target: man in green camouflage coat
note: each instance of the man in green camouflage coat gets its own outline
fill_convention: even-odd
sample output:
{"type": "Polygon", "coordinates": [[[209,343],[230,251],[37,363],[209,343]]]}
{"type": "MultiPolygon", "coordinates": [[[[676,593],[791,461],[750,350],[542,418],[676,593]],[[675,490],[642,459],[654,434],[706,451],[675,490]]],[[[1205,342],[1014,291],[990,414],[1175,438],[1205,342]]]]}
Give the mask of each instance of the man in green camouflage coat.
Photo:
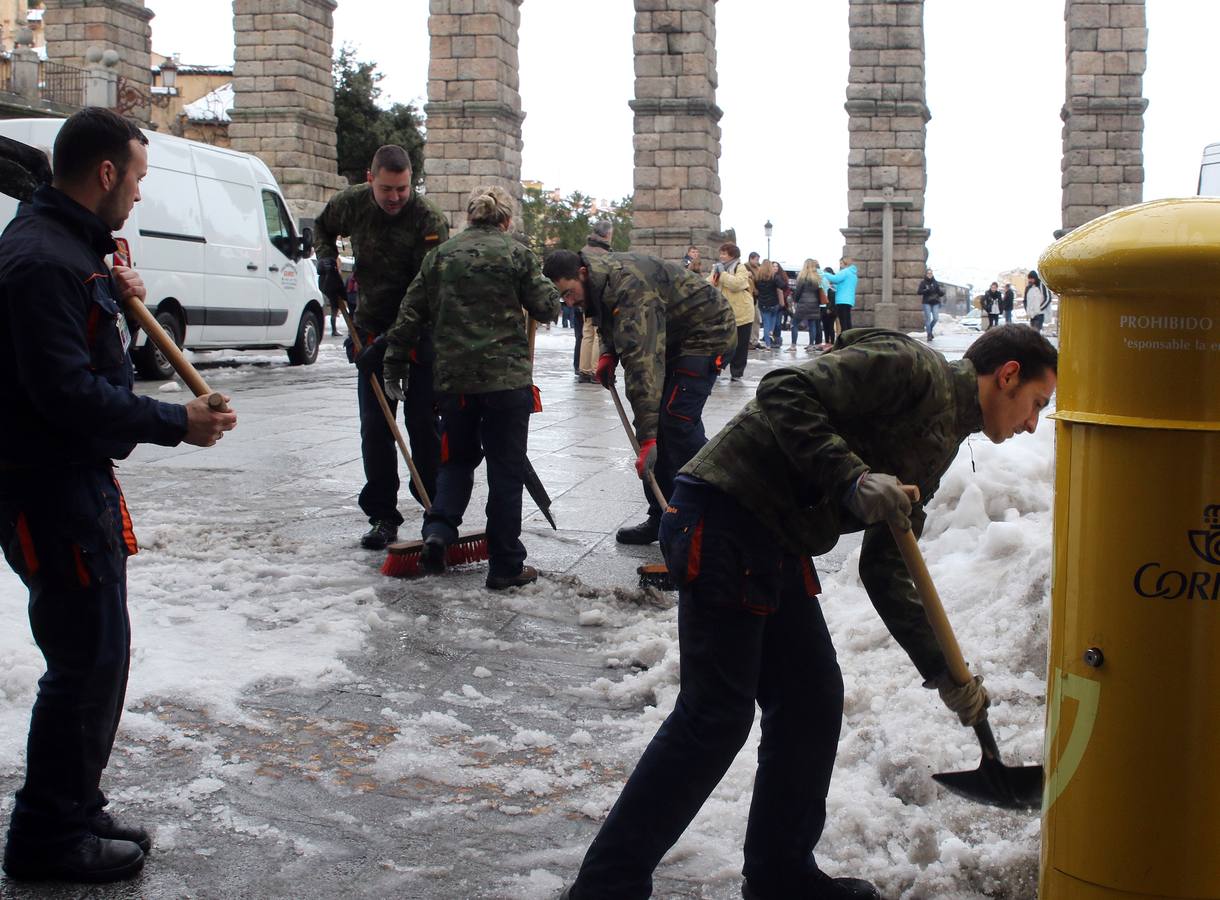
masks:
{"type": "MultiPolygon", "coordinates": [[[[640,449],[635,468],[642,481],[651,469],[663,493],[669,497],[677,471],[707,442],[701,413],[720,370],[736,348],[736,321],[727,301],[715,287],[681,265],[638,253],[579,254],[559,249],[548,256],[543,271],[553,281],[567,303],[581,306],[598,324],[603,348],[595,377],[609,389],[618,361],[623,364],[626,393],[634,413],[634,425],[640,449]]],[[[647,544],[656,540],[662,511],[645,483],[644,493],[649,505],[648,518],[640,524],[620,529],[615,539],[622,544],[647,544]]]]}
{"type": "Polygon", "coordinates": [[[776,370],[762,378],[756,397],[682,469],[662,522],[660,539],[671,575],[679,584],[679,636],[683,675],[675,709],[651,741],[585,858],[569,900],[648,898],[652,872],[719,782],[748,736],[758,703],[762,710],[762,736],[746,836],[743,895],[746,900],[866,900],[880,896],[867,880],[826,877],[812,855],[825,821],[825,805],[841,724],[844,683],[816,596],[820,591],[811,557],[829,552],[843,533],[864,530],[859,572],[871,602],[925,680],[967,726],[985,719],[988,699],[979,679],[960,687],[954,685],[887,523],[922,532],[923,503],[913,505],[901,485],[918,485],[926,503],[968,435],[981,430],[994,443],[1034,428],[1056,385],[1057,352],[1042,336],[1026,326],[1002,326],[980,335],[961,361],[951,362],[905,335],[873,328],[843,332],[832,351],[802,366],[776,370]]]}
{"type": "Polygon", "coordinates": [[[489,492],[486,509],[489,568],[487,587],[498,590],[528,583],[538,577],[535,568],[523,564],[527,554],[520,539],[529,416],[535,407],[527,316],[544,323],[557,320],[561,302],[553,284],[542,276],[535,254],[508,234],[514,201],[501,187],[485,186],[472,191],[467,208],[469,227],[427,256],[417,277],[412,281],[395,323],[386,336],[385,376],[387,396],[403,396],[415,374],[407,362],[424,329],[431,328],[436,348],[434,375],[442,423],[441,465],[432,507],[424,516],[422,566],[427,573],[444,571],[447,546],[455,541],[471,495],[474,470],[486,456],[489,492]]]}
{"type": "MultiPolygon", "coordinates": [[[[361,428],[361,445],[366,481],[358,500],[372,527],[360,542],[368,549],[381,549],[394,540],[403,518],[397,509],[399,451],[369,382],[370,374],[380,378],[385,344],[380,338],[395,320],[405,292],[418,271],[426,253],[448,239],[448,223],[443,213],[432,203],[412,191],[412,167],[406,151],[394,144],[378,148],[371,163],[367,183],[352,186],[332,197],[315,221],[315,241],[321,288],[332,299],[346,296],[338,261],[337,237],[347,236],[352,244],[359,292],[354,321],[364,352],[355,358],[350,336],[347,341],[349,356],[359,368],[357,386],[361,428]]],[[[417,344],[410,389],[404,403],[404,415],[413,458],[428,494],[434,493],[440,450],[439,430],[432,393],[432,345],[426,335],[417,344]]]]}

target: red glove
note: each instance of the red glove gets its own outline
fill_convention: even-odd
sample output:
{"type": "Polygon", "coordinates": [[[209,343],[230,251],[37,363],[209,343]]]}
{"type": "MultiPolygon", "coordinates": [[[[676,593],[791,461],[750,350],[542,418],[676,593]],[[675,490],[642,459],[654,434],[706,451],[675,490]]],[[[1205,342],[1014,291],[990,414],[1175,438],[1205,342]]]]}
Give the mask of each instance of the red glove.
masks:
{"type": "Polygon", "coordinates": [[[649,439],[641,445],[635,466],[638,475],[641,480],[645,479],[647,474],[652,472],[655,467],[657,455],[657,443],[656,439],[649,439]]]}
{"type": "Polygon", "coordinates": [[[603,353],[600,357],[595,372],[595,379],[608,390],[615,380],[615,370],[617,363],[617,358],[611,353],[603,353]]]}

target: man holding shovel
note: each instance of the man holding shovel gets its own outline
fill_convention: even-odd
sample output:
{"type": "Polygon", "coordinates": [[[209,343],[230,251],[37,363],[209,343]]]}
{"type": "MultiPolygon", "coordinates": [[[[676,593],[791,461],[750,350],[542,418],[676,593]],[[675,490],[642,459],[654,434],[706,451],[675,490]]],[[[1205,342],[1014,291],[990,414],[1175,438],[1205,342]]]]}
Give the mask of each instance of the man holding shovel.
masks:
{"type": "MultiPolygon", "coordinates": [[[[320,288],[331,299],[347,297],[342,277],[338,271],[338,237],[349,236],[354,251],[359,297],[354,320],[363,351],[353,360],[360,371],[357,383],[362,455],[366,481],[358,501],[371,526],[361,540],[362,547],[378,550],[395,541],[403,518],[397,507],[399,481],[396,443],[370,382],[370,375],[382,377],[382,361],[386,347],[382,337],[393,323],[407,289],[428,252],[449,238],[449,225],[441,209],[412,190],[413,169],[407,151],[396,145],[386,145],[375,151],[365,183],[352,186],[332,197],[316,220],[314,246],[318,260],[320,288]]],[[[426,333],[416,345],[404,414],[413,459],[429,497],[435,494],[441,446],[432,388],[433,346],[426,333]]],[[[391,400],[390,412],[396,412],[397,404],[391,400]]]]}
{"type": "MultiPolygon", "coordinates": [[[[607,389],[614,383],[617,364],[622,361],[627,396],[634,413],[635,436],[640,446],[635,468],[642,481],[652,472],[666,497],[671,493],[675,474],[707,442],[701,414],[719,372],[735,351],[737,330],[734,315],[725,297],[699,274],[673,263],[639,253],[595,254],[556,250],[548,256],[543,269],[569,305],[578,305],[598,323],[603,348],[595,376],[607,389]]],[[[643,489],[650,508],[645,522],[618,530],[616,541],[626,544],[649,544],[657,539],[662,510],[647,482],[643,489]]]]}
{"type": "Polygon", "coordinates": [[[679,584],[680,692],[673,711],[653,738],[587,854],[567,900],[648,898],[652,872],[710,795],[747,738],[758,703],[762,710],[762,738],[746,837],[743,895],[747,900],[864,900],[880,896],[866,880],[828,877],[812,855],[825,823],[825,805],[841,724],[844,683],[816,596],[821,590],[810,558],[830,551],[842,533],[864,530],[859,575],[877,611],[923,677],[967,726],[984,720],[989,700],[979,678],[958,686],[952,679],[889,526],[922,532],[924,511],[901,486],[916,486],[926,502],[967,437],[980,430],[996,444],[1035,427],[1056,386],[1057,352],[1041,335],[1024,326],[1001,326],[984,333],[956,363],[900,333],[862,328],[841,335],[832,351],[803,366],[777,370],[762,378],[756,397],[682,469],[661,524],[660,538],[671,575],[679,584]]]}
{"type": "Polygon", "coordinates": [[[104,257],[117,249],[110,232],[120,229],[140,195],[139,183],[147,171],[147,141],[136,126],[107,109],[87,108],[66,120],[55,141],[52,184],[39,187],[0,238],[0,398],[7,422],[0,444],[0,534],[8,563],[28,587],[30,628],[47,662],[30,719],[26,781],[16,794],[2,867],[11,879],[105,882],[129,877],[141,868],[152,843],[145,829],[112,818],[100,786],[124,703],[130,642],[126,595],[126,561],[138,548],[112,460],[126,458],[138,443],[212,445],[237,423],[233,412],[212,410],[206,395],[181,406],[134,394],[130,356],[131,329],[119,306],[127,298],[145,298],[140,275],[123,265],[108,269],[104,257]]]}

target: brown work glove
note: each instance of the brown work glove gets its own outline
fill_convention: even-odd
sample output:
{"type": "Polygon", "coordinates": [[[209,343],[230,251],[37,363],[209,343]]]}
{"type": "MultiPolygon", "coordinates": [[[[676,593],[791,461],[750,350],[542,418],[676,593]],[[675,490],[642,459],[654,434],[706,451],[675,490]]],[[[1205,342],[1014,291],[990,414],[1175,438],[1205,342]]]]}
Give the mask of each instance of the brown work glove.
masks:
{"type": "Polygon", "coordinates": [[[977,675],[964,685],[956,685],[947,671],[936,678],[929,681],[926,686],[936,688],[946,707],[957,715],[964,726],[972,727],[986,720],[990,700],[987,692],[983,685],[983,677],[977,675]]]}

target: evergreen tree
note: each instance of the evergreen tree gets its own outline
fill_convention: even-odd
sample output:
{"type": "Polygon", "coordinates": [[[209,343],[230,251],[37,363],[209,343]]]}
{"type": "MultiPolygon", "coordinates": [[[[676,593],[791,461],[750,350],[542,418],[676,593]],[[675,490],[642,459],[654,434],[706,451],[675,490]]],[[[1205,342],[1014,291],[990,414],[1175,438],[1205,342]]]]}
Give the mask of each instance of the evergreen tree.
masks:
{"type": "Polygon", "coordinates": [[[550,191],[545,191],[539,186],[528,185],[524,188],[522,202],[522,229],[532,250],[540,254],[556,249],[580,250],[585,244],[594,222],[605,219],[614,222],[613,250],[629,249],[631,229],[631,198],[627,197],[607,209],[594,209],[594,199],[578,191],[557,200],[550,191]]]}
{"type": "Polygon", "coordinates": [[[376,103],[381,94],[379,83],[383,77],[372,62],[359,61],[351,45],[343,45],[334,62],[335,111],[337,120],[337,153],[339,173],[352,184],[364,181],[369,164],[377,148],[386,144],[398,144],[406,150],[412,162],[414,184],[418,186],[423,182],[423,156],[424,136],[421,130],[422,116],[414,105],[396,103],[384,109],[376,103]]]}

